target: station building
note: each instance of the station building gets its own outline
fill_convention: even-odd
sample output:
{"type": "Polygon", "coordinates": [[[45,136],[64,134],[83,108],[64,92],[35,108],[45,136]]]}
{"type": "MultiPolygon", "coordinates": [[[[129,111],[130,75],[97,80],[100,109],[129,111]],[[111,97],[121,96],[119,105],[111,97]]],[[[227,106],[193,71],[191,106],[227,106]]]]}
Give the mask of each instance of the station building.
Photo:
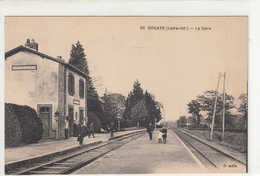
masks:
{"type": "Polygon", "coordinates": [[[71,64],[67,63],[59,56],[55,58],[38,51],[38,44],[32,39],[30,42],[29,38],[24,46],[19,46],[5,53],[5,102],[10,103],[29,106],[35,109],[43,124],[44,132],[43,137],[48,138],[64,138],[65,121],[67,116],[68,118],[69,136],[72,136],[74,123],[84,125],[88,122],[87,113],[87,75],[83,72],[72,66],[71,64]]]}

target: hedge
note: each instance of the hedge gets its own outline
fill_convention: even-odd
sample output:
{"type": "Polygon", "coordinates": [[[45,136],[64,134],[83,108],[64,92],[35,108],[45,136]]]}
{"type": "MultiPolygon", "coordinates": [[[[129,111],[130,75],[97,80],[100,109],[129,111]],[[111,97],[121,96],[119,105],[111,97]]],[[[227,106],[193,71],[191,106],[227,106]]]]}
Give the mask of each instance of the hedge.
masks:
{"type": "MultiPolygon", "coordinates": [[[[247,133],[247,129],[230,128],[225,128],[225,132],[230,132],[243,133],[247,133]]],[[[200,128],[194,127],[188,127],[189,130],[202,130],[209,131],[212,129],[205,127],[198,127],[200,128]]],[[[222,132],[222,128],[214,128],[214,131],[217,131],[222,132]]],[[[182,126],[183,128],[187,128],[186,126],[182,126]]]]}
{"type": "Polygon", "coordinates": [[[121,119],[120,121],[122,122],[120,122],[121,128],[136,127],[137,124],[136,121],[132,120],[121,119]]]}
{"type": "Polygon", "coordinates": [[[22,141],[22,133],[20,127],[19,121],[17,117],[18,116],[15,116],[13,112],[14,112],[11,106],[6,106],[5,109],[5,147],[15,147],[19,146],[22,141]]]}
{"type": "MultiPolygon", "coordinates": [[[[21,142],[24,143],[35,143],[39,141],[42,137],[43,131],[43,125],[35,110],[28,106],[24,106],[13,104],[5,104],[5,108],[8,110],[9,109],[11,114],[13,114],[15,119],[18,119],[20,125],[13,123],[13,125],[18,126],[20,127],[21,133],[22,139],[21,137],[21,142]]],[[[11,134],[10,133],[9,138],[11,137],[12,138],[16,135],[14,134],[16,130],[11,129],[13,128],[12,125],[8,124],[7,123],[5,128],[8,129],[8,133],[9,131],[13,131],[13,134],[11,134]]],[[[7,118],[8,118],[8,116],[4,117],[7,118]]],[[[8,138],[8,136],[6,136],[6,138],[8,138]]],[[[8,140],[10,140],[9,139],[5,139],[8,140]]]]}
{"type": "MultiPolygon", "coordinates": [[[[221,142],[221,145],[224,145],[239,151],[240,152],[247,152],[247,135],[246,133],[230,132],[225,132],[224,142],[225,143],[221,142]]],[[[193,133],[199,135],[206,137],[208,139],[210,139],[210,131],[208,130],[195,130],[197,131],[193,133]]],[[[218,142],[222,141],[222,132],[216,131],[214,131],[213,135],[213,139],[218,142]]]]}

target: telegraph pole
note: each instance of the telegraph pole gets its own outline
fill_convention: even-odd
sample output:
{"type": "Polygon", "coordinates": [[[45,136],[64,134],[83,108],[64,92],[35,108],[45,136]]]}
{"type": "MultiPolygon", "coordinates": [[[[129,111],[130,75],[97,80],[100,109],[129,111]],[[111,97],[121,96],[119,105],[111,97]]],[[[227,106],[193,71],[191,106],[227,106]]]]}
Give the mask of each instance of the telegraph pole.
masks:
{"type": "Polygon", "coordinates": [[[218,96],[218,92],[219,82],[221,74],[220,72],[219,74],[218,83],[217,84],[216,95],[214,107],[213,114],[212,124],[211,129],[210,139],[212,140],[213,132],[214,125],[215,115],[217,100],[218,96]]]}
{"type": "Polygon", "coordinates": [[[155,119],[155,132],[156,130],[156,117],[155,119]]]}
{"type": "Polygon", "coordinates": [[[222,126],[223,124],[222,128],[223,132],[222,130],[222,141],[224,141],[225,126],[225,79],[226,71],[223,76],[224,76],[223,85],[223,117],[222,121],[223,119],[223,123],[222,126]]]}

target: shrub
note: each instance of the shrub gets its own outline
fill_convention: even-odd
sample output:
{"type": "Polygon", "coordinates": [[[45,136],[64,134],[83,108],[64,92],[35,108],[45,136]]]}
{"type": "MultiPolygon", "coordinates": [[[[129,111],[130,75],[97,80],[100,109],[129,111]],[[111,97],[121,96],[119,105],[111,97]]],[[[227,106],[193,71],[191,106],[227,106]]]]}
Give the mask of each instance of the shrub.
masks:
{"type": "Polygon", "coordinates": [[[99,132],[101,127],[101,122],[100,121],[94,113],[88,111],[87,113],[88,119],[88,124],[89,126],[92,122],[94,124],[94,128],[95,132],[99,132]]]}
{"type": "MultiPolygon", "coordinates": [[[[221,143],[221,145],[225,145],[236,150],[237,150],[241,152],[247,152],[247,135],[246,133],[230,132],[225,132],[224,141],[226,143],[221,143]]],[[[195,133],[196,134],[206,137],[208,139],[210,139],[210,131],[200,130],[196,130],[195,133]]],[[[216,141],[222,141],[222,132],[216,131],[214,131],[213,135],[213,139],[216,141]]]]}
{"type": "Polygon", "coordinates": [[[156,125],[157,128],[162,128],[164,126],[160,124],[161,125],[156,125]]]}
{"type": "Polygon", "coordinates": [[[136,126],[136,122],[133,120],[129,120],[121,119],[121,128],[134,127],[136,126]]]}
{"type": "Polygon", "coordinates": [[[215,139],[219,141],[222,141],[222,134],[216,133],[217,132],[213,133],[213,139],[215,139]]]}
{"type": "Polygon", "coordinates": [[[6,106],[5,109],[5,147],[14,147],[19,146],[19,145],[22,141],[22,135],[18,118],[14,115],[13,111],[14,112],[10,106],[6,106]]]}
{"type": "Polygon", "coordinates": [[[230,143],[232,145],[238,146],[238,150],[241,152],[246,152],[247,150],[247,135],[244,133],[230,132],[226,132],[225,135],[224,141],[230,143]]]}
{"type": "Polygon", "coordinates": [[[28,106],[23,106],[12,104],[6,104],[6,108],[8,108],[12,110],[12,112],[19,122],[22,136],[22,142],[25,143],[35,143],[39,141],[42,137],[43,131],[43,125],[35,110],[28,106]]]}

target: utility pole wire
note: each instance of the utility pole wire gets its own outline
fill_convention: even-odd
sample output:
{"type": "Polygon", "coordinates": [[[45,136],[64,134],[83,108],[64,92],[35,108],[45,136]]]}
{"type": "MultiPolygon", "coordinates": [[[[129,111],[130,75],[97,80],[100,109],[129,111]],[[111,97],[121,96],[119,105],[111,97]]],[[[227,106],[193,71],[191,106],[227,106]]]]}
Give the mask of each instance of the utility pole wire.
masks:
{"type": "Polygon", "coordinates": [[[211,129],[210,139],[212,140],[213,132],[214,125],[215,115],[217,101],[218,93],[219,82],[221,74],[222,73],[219,73],[218,84],[217,83],[216,95],[214,107],[213,114],[212,124],[211,129]]]}
{"type": "Polygon", "coordinates": [[[226,71],[223,76],[224,76],[223,85],[223,119],[222,119],[223,121],[222,126],[223,124],[222,128],[223,132],[222,130],[222,141],[224,141],[225,126],[225,79],[226,71]]]}

